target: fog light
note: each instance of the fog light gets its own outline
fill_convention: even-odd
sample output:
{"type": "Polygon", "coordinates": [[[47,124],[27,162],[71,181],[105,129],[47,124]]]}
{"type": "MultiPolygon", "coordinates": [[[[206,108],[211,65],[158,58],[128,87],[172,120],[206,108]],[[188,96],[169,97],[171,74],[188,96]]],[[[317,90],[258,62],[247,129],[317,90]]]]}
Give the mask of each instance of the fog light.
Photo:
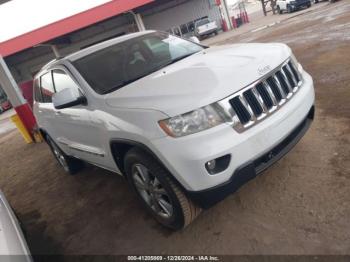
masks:
{"type": "Polygon", "coordinates": [[[228,168],[231,159],[231,155],[229,154],[224,156],[223,156],[209,161],[205,163],[205,167],[209,174],[212,175],[219,173],[223,171],[228,168]]]}
{"type": "Polygon", "coordinates": [[[206,167],[208,171],[212,171],[215,170],[216,166],[216,160],[210,160],[212,161],[208,161],[206,164],[206,167]]]}

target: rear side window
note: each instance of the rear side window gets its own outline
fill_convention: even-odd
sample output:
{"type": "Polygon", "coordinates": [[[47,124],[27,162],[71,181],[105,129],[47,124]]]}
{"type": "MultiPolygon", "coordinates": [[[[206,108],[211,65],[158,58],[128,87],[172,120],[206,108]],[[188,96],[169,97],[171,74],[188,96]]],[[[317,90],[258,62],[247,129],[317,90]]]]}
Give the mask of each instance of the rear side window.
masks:
{"type": "Polygon", "coordinates": [[[40,88],[40,81],[38,77],[37,79],[35,79],[33,84],[34,94],[34,100],[37,102],[42,102],[42,98],[40,88]]]}
{"type": "Polygon", "coordinates": [[[63,90],[68,88],[71,89],[78,89],[78,86],[71,77],[62,70],[58,69],[54,69],[56,70],[53,70],[53,76],[54,84],[56,92],[59,92],[63,90]]]}
{"type": "Polygon", "coordinates": [[[51,103],[52,101],[52,97],[55,92],[53,84],[51,72],[50,72],[41,76],[40,80],[41,82],[41,86],[42,102],[47,103],[51,103]]]}

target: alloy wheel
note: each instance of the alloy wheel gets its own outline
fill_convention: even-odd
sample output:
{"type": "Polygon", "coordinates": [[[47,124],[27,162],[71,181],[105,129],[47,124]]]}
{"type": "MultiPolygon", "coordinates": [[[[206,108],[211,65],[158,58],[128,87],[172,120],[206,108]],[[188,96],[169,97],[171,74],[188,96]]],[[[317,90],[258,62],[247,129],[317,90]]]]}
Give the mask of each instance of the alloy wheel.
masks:
{"type": "Polygon", "coordinates": [[[134,184],[138,192],[149,207],[158,215],[163,218],[168,219],[172,217],[174,210],[172,202],[168,194],[157,178],[153,175],[151,173],[149,169],[143,165],[138,163],[138,164],[133,165],[132,170],[132,176],[134,184]]]}

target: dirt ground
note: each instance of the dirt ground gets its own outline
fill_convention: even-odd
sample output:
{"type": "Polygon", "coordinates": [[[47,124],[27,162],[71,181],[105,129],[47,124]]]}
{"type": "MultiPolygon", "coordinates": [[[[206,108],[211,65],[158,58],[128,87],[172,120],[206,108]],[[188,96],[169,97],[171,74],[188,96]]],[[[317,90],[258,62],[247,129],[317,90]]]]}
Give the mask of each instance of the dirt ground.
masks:
{"type": "Polygon", "coordinates": [[[219,44],[242,42],[284,42],[291,46],[302,65],[314,77],[316,93],[316,118],[310,130],[297,146],[285,157],[266,172],[214,207],[206,211],[190,226],[179,232],[171,232],[161,227],[146,213],[121,177],[97,168],[90,167],[77,176],[66,176],[58,165],[45,144],[26,145],[16,131],[0,136],[0,188],[4,191],[26,229],[29,243],[33,254],[219,254],[350,254],[350,41],[350,2],[344,0],[333,4],[327,5],[264,30],[235,37],[219,44]]]}

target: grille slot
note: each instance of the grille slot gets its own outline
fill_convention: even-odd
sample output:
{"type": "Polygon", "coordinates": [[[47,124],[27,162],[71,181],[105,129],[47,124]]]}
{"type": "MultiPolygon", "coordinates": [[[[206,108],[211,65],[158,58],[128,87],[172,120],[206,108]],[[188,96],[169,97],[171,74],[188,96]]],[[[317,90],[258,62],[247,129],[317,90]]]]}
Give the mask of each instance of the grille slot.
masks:
{"type": "Polygon", "coordinates": [[[263,113],[263,109],[258,100],[258,99],[253,92],[253,91],[254,90],[250,89],[243,93],[243,95],[244,97],[249,105],[250,105],[253,112],[256,117],[258,117],[263,113]]]}
{"type": "Polygon", "coordinates": [[[279,102],[281,101],[283,97],[280,90],[279,89],[277,84],[273,78],[272,77],[268,77],[266,81],[268,85],[271,89],[278,103],[279,102]]]}
{"type": "Polygon", "coordinates": [[[260,83],[256,85],[256,88],[262,99],[267,109],[270,109],[274,106],[273,101],[271,97],[265,87],[262,83],[260,83]]]}
{"type": "Polygon", "coordinates": [[[294,65],[290,60],[288,63],[288,64],[294,76],[298,83],[300,82],[300,78],[298,73],[294,65]]]}
{"type": "Polygon", "coordinates": [[[292,87],[293,88],[297,86],[297,84],[294,80],[294,77],[293,77],[291,72],[290,71],[287,66],[284,66],[282,69],[286,76],[288,80],[288,81],[292,87]]]}
{"type": "Polygon", "coordinates": [[[237,121],[234,125],[234,127],[237,131],[242,132],[261,121],[266,117],[270,115],[280,108],[287,101],[292,98],[294,94],[298,89],[298,84],[302,81],[300,75],[292,61],[291,60],[286,62],[264,78],[257,82],[242,90],[236,94],[226,99],[230,104],[226,106],[232,108],[227,111],[232,111],[232,117],[236,117],[237,121]]]}
{"type": "Polygon", "coordinates": [[[251,118],[251,116],[247,108],[242,102],[240,97],[238,96],[236,97],[235,97],[229,101],[232,107],[236,113],[239,119],[242,124],[245,124],[249,122],[251,118]]]}
{"type": "Polygon", "coordinates": [[[288,93],[291,92],[291,89],[290,89],[288,84],[287,84],[286,80],[283,75],[279,70],[277,73],[276,71],[276,76],[278,79],[281,85],[281,86],[286,94],[290,94],[288,93]]]}

